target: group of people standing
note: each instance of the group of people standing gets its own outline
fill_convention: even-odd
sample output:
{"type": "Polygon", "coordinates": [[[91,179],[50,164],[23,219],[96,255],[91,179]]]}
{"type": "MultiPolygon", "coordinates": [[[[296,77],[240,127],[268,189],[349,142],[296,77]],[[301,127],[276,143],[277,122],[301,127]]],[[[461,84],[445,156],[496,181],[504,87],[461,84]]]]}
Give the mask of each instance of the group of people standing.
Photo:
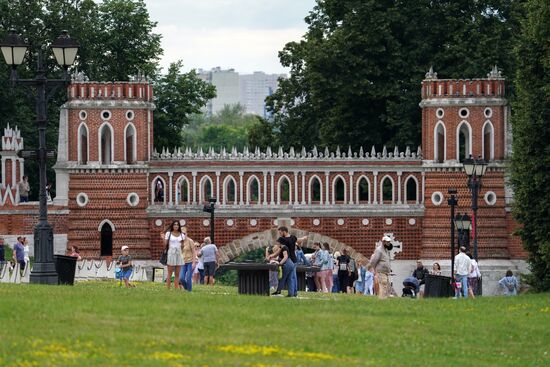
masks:
{"type": "Polygon", "coordinates": [[[203,244],[193,241],[187,234],[187,228],[180,225],[179,221],[174,221],[166,232],[160,234],[161,238],[164,242],[167,253],[167,265],[166,285],[168,289],[171,287],[172,275],[174,273],[174,287],[184,289],[188,291],[192,291],[193,280],[197,281],[204,273],[204,283],[208,285],[213,285],[215,281],[214,275],[218,265],[218,251],[217,246],[213,244],[210,237],[204,238],[203,244]],[[194,278],[194,273],[197,274],[194,278]]]}
{"type": "Polygon", "coordinates": [[[19,264],[19,268],[22,275],[23,274],[30,261],[29,251],[30,253],[29,243],[27,238],[22,236],[17,236],[17,242],[13,245],[12,260],[6,260],[5,255],[5,246],[4,239],[0,237],[0,266],[3,267],[6,262],[11,269],[15,268],[15,264],[19,264]]]}

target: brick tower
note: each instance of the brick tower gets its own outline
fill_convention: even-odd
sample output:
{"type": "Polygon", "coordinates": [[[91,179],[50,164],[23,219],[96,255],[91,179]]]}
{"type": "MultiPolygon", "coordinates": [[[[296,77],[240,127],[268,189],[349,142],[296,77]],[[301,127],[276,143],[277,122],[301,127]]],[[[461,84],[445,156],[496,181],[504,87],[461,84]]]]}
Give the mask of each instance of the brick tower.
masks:
{"type": "Polygon", "coordinates": [[[510,248],[512,237],[508,228],[510,224],[508,202],[505,187],[505,162],[510,150],[509,106],[505,94],[505,80],[495,66],[486,79],[456,80],[439,79],[431,68],[422,84],[422,144],[424,155],[423,165],[426,179],[423,258],[447,257],[449,253],[450,211],[447,201],[449,197],[448,188],[453,187],[458,190],[458,206],[455,212],[471,214],[471,195],[467,186],[467,177],[462,168],[462,161],[471,155],[484,158],[488,163],[487,171],[482,181],[483,185],[478,199],[478,249],[480,258],[511,258],[510,248]]]}
{"type": "Polygon", "coordinates": [[[56,201],[61,205],[67,205],[69,210],[68,245],[77,245],[85,257],[103,257],[118,256],[122,245],[131,246],[133,256],[140,258],[150,258],[150,241],[146,209],[148,205],[148,163],[151,157],[153,142],[153,103],[152,86],[139,77],[129,82],[103,83],[90,82],[78,76],[68,88],[68,102],[61,108],[58,150],[58,160],[55,167],[57,191],[56,201]]]}

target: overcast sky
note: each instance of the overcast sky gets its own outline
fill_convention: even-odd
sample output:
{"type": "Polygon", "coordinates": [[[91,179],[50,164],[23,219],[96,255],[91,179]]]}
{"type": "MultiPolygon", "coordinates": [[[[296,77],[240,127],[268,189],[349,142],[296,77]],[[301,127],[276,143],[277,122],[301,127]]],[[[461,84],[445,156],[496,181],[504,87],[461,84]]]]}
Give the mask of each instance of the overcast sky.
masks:
{"type": "Polygon", "coordinates": [[[224,68],[233,68],[240,73],[249,73],[255,71],[264,71],[268,73],[283,73],[288,72],[279,64],[278,53],[288,41],[299,41],[307,28],[303,19],[315,5],[315,0],[145,0],[152,20],[158,22],[156,32],[163,35],[162,44],[164,51],[160,66],[166,67],[170,63],[182,58],[184,64],[184,71],[194,68],[210,69],[217,66],[224,68]]]}

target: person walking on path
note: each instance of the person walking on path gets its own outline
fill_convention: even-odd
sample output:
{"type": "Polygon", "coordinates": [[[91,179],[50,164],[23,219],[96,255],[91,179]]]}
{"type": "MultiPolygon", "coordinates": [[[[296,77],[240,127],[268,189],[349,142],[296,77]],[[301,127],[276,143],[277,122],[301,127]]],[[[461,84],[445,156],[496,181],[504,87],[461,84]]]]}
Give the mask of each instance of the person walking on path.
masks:
{"type": "Polygon", "coordinates": [[[379,299],[386,299],[391,293],[391,285],[389,277],[391,272],[390,259],[390,250],[394,247],[391,243],[391,238],[386,235],[382,239],[382,244],[377,247],[371,258],[370,264],[375,270],[377,278],[379,299]]]}
{"type": "Polygon", "coordinates": [[[169,230],[165,233],[161,233],[161,238],[165,240],[165,245],[168,250],[167,257],[167,271],[166,284],[168,289],[170,290],[172,273],[175,273],[174,283],[175,289],[179,289],[179,281],[181,268],[184,263],[182,253],[182,244],[185,239],[185,235],[182,233],[179,221],[174,221],[170,226],[169,230]]]}
{"type": "Polygon", "coordinates": [[[205,285],[214,285],[215,281],[214,275],[216,270],[218,266],[218,250],[216,244],[211,243],[211,237],[206,237],[204,240],[204,245],[201,249],[198,256],[202,258],[204,266],[205,276],[205,285]]]}
{"type": "Polygon", "coordinates": [[[127,288],[131,287],[135,287],[135,285],[131,284],[129,280],[133,272],[132,258],[129,254],[129,247],[125,245],[121,249],[121,254],[117,260],[117,265],[121,268],[122,272],[122,278],[127,288]]]}
{"type": "Polygon", "coordinates": [[[468,276],[470,273],[471,266],[471,262],[470,258],[466,254],[466,248],[463,246],[461,246],[458,254],[455,256],[454,263],[455,268],[454,269],[456,286],[455,294],[455,298],[459,298],[461,293],[464,298],[468,298],[468,276]]]}
{"type": "Polygon", "coordinates": [[[471,265],[470,272],[468,276],[468,293],[470,297],[475,298],[475,294],[478,288],[479,280],[481,278],[481,274],[478,265],[477,261],[473,258],[472,254],[468,253],[467,252],[467,256],[471,259],[471,265]]]}

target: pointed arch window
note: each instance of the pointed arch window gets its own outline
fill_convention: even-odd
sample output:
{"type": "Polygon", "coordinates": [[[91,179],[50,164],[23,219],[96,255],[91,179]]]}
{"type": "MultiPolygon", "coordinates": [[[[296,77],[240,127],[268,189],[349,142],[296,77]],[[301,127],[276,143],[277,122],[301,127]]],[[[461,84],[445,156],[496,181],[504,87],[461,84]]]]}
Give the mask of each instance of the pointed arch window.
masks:
{"type": "Polygon", "coordinates": [[[467,122],[463,121],[457,128],[457,160],[461,163],[472,154],[471,131],[471,127],[467,122]]]}
{"type": "Polygon", "coordinates": [[[418,183],[415,178],[414,176],[409,176],[407,179],[405,186],[405,202],[407,203],[411,202],[415,203],[418,203],[418,183]]]}
{"type": "Polygon", "coordinates": [[[341,176],[337,176],[334,181],[333,186],[333,203],[344,203],[346,199],[346,186],[344,181],[342,177],[341,176]]]}
{"type": "Polygon", "coordinates": [[[113,160],[113,133],[112,128],[109,123],[104,123],[99,132],[100,136],[99,152],[100,154],[100,162],[105,165],[112,164],[113,160]]]}
{"type": "Polygon", "coordinates": [[[190,203],[189,187],[189,183],[186,177],[181,177],[178,182],[177,189],[177,201],[179,205],[186,205],[190,203]]]}
{"type": "Polygon", "coordinates": [[[164,180],[160,177],[156,177],[153,181],[153,185],[152,189],[153,195],[153,199],[154,203],[165,203],[166,184],[164,180]]]}
{"type": "Polygon", "coordinates": [[[381,185],[381,203],[384,204],[388,203],[393,204],[394,202],[394,184],[393,179],[389,176],[387,176],[383,178],[381,185]]]}
{"type": "Polygon", "coordinates": [[[484,160],[489,161],[494,159],[494,129],[492,124],[489,120],[484,124],[482,136],[483,144],[483,156],[484,160]]]}
{"type": "Polygon", "coordinates": [[[247,204],[257,204],[259,203],[260,193],[260,188],[259,181],[256,176],[252,176],[248,181],[247,190],[247,204]]]}
{"type": "Polygon", "coordinates": [[[113,256],[113,229],[107,220],[101,227],[100,232],[100,256],[113,256]]]}
{"type": "Polygon", "coordinates": [[[358,182],[357,185],[357,202],[360,203],[369,203],[370,201],[370,193],[369,195],[370,187],[369,182],[367,178],[365,177],[361,177],[358,182]]]}
{"type": "Polygon", "coordinates": [[[79,164],[85,165],[88,163],[89,151],[88,129],[86,124],[82,123],[79,128],[78,135],[78,160],[79,164]]]}
{"type": "Polygon", "coordinates": [[[232,176],[228,176],[225,180],[224,189],[224,203],[228,205],[235,205],[237,204],[236,195],[236,183],[232,176]]]}
{"type": "Polygon", "coordinates": [[[446,158],[446,132],[444,124],[440,121],[436,126],[434,130],[434,161],[437,163],[443,163],[446,158]]]}
{"type": "Polygon", "coordinates": [[[291,192],[291,188],[289,179],[285,176],[284,176],[280,178],[278,186],[278,203],[280,204],[285,203],[285,204],[290,202],[291,192]]]}
{"type": "Polygon", "coordinates": [[[310,189],[309,200],[310,203],[319,204],[322,202],[322,187],[320,179],[316,176],[314,176],[310,181],[310,186],[309,184],[310,189]]]}
{"type": "Polygon", "coordinates": [[[125,159],[127,164],[132,164],[136,162],[136,130],[133,124],[129,123],[126,127],[125,132],[125,142],[124,146],[125,150],[125,159]]]}
{"type": "Polygon", "coordinates": [[[201,187],[201,194],[200,199],[204,202],[208,202],[211,197],[213,197],[213,193],[212,188],[213,187],[211,179],[207,176],[204,176],[202,180],[201,187]]]}

